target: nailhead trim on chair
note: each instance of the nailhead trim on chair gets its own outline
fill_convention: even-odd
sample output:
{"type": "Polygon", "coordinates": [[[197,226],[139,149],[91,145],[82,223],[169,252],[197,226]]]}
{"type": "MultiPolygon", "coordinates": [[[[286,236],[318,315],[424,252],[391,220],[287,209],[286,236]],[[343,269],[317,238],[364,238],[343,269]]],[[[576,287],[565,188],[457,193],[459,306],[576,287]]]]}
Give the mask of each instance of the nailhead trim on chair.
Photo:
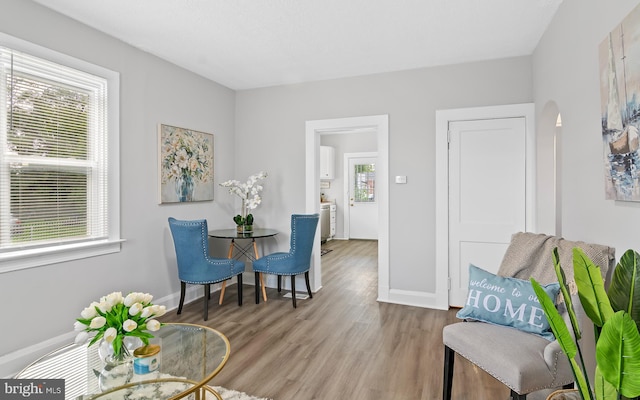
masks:
{"type": "MultiPolygon", "coordinates": [[[[458,352],[454,350],[454,352],[460,355],[471,362],[479,367],[488,373],[496,379],[501,382],[515,392],[516,391],[513,387],[503,380],[496,376],[490,371],[481,363],[471,358],[464,354],[458,352]]],[[[554,357],[553,368],[553,373],[554,379],[552,387],[560,387],[572,383],[571,381],[564,383],[559,383],[555,382],[555,378],[557,375],[557,370],[558,358],[562,353],[556,352],[554,357]]],[[[546,386],[535,388],[528,393],[550,388],[546,386]]]]}

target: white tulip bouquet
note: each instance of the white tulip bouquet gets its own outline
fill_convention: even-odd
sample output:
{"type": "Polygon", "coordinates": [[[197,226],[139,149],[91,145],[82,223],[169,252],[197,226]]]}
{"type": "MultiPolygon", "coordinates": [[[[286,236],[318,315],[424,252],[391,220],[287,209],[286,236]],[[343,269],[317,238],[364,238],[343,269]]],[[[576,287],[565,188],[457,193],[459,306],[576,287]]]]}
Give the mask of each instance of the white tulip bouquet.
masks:
{"type": "Polygon", "coordinates": [[[152,305],[153,296],[147,293],[133,292],[124,297],[121,292],[114,292],[101,298],[99,302],[93,302],[81,312],[81,318],[77,319],[74,325],[74,330],[79,332],[75,338],[75,343],[84,343],[93,335],[89,346],[102,339],[111,344],[113,348],[114,358],[121,359],[126,356],[127,348],[122,344],[125,336],[138,337],[145,345],[149,345],[149,339],[154,337],[148,331],[154,332],[160,329],[162,324],[154,318],[166,314],[166,306],[152,305]]]}

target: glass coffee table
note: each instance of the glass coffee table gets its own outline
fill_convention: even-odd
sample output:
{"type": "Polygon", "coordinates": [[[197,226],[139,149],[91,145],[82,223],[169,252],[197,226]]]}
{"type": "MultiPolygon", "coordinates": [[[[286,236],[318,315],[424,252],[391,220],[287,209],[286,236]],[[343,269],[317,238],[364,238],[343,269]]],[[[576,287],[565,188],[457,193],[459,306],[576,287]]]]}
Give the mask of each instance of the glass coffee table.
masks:
{"type": "Polygon", "coordinates": [[[65,399],[83,400],[96,399],[152,399],[156,400],[189,398],[198,400],[207,398],[206,393],[211,393],[216,399],[223,400],[207,383],[218,374],[227,362],[230,352],[229,340],[222,333],[210,328],[193,324],[165,323],[150,342],[160,346],[159,363],[157,370],[143,374],[133,373],[133,366],[130,362],[131,372],[114,387],[105,388],[103,381],[105,363],[99,357],[97,344],[91,346],[72,344],[49,353],[28,366],[14,377],[20,379],[65,379],[65,399]]]}

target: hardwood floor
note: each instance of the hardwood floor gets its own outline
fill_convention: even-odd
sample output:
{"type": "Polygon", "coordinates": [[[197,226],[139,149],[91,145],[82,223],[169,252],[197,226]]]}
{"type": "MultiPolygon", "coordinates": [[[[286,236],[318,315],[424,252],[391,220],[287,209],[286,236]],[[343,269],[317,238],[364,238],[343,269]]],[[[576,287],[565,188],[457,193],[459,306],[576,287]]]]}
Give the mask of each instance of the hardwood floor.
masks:
{"type": "MultiPolygon", "coordinates": [[[[210,326],[224,333],[231,343],[231,353],[228,363],[211,384],[277,400],[345,399],[350,400],[433,400],[442,398],[443,347],[441,334],[443,326],[456,321],[455,310],[443,311],[377,302],[377,241],[330,241],[322,246],[334,250],[321,257],[323,268],[323,287],[312,299],[298,300],[298,309],[293,309],[290,298],[284,298],[274,289],[267,289],[269,300],[256,305],[253,285],[243,286],[243,306],[238,308],[236,285],[228,286],[223,306],[217,306],[218,293],[212,294],[208,321],[202,321],[202,298],[185,306],[181,315],[176,315],[175,309],[162,318],[164,322],[187,322],[210,326]]],[[[507,399],[510,393],[501,383],[463,359],[457,356],[454,375],[453,400],[486,400],[507,399]]]]}

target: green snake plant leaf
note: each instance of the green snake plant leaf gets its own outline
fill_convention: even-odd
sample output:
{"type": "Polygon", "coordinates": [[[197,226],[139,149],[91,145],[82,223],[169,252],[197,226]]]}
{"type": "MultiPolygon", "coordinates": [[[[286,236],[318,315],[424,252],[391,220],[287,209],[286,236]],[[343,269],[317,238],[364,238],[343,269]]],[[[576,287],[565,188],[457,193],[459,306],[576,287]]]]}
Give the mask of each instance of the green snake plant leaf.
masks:
{"type": "Polygon", "coordinates": [[[576,340],[580,340],[581,334],[578,321],[573,305],[572,297],[571,296],[570,291],[566,282],[566,276],[561,266],[557,247],[552,250],[552,257],[557,278],[560,285],[560,288],[568,314],[569,315],[571,324],[576,340]]]}
{"type": "Polygon", "coordinates": [[[562,317],[556,308],[553,301],[535,279],[531,277],[530,281],[551,328],[562,350],[567,356],[571,365],[576,382],[583,400],[588,400],[592,399],[591,391],[589,386],[582,371],[576,362],[575,357],[578,351],[576,343],[573,338],[562,317]]]}
{"type": "Polygon", "coordinates": [[[588,317],[593,321],[594,325],[600,327],[614,314],[606,292],[603,279],[601,275],[600,268],[591,261],[581,248],[577,247],[573,249],[574,275],[581,303],[588,317]]]}
{"type": "Polygon", "coordinates": [[[605,380],[615,387],[617,391],[627,398],[632,398],[640,396],[640,336],[635,323],[625,311],[618,311],[604,324],[596,346],[596,359],[598,367],[605,380]]]}
{"type": "Polygon", "coordinates": [[[601,400],[618,400],[618,392],[615,387],[605,380],[598,366],[596,364],[595,377],[595,393],[596,399],[601,400]]]}
{"type": "Polygon", "coordinates": [[[622,310],[626,311],[635,322],[638,327],[640,326],[640,256],[636,251],[628,250],[623,254],[614,271],[611,284],[607,293],[614,311],[618,311],[622,310]]]}

